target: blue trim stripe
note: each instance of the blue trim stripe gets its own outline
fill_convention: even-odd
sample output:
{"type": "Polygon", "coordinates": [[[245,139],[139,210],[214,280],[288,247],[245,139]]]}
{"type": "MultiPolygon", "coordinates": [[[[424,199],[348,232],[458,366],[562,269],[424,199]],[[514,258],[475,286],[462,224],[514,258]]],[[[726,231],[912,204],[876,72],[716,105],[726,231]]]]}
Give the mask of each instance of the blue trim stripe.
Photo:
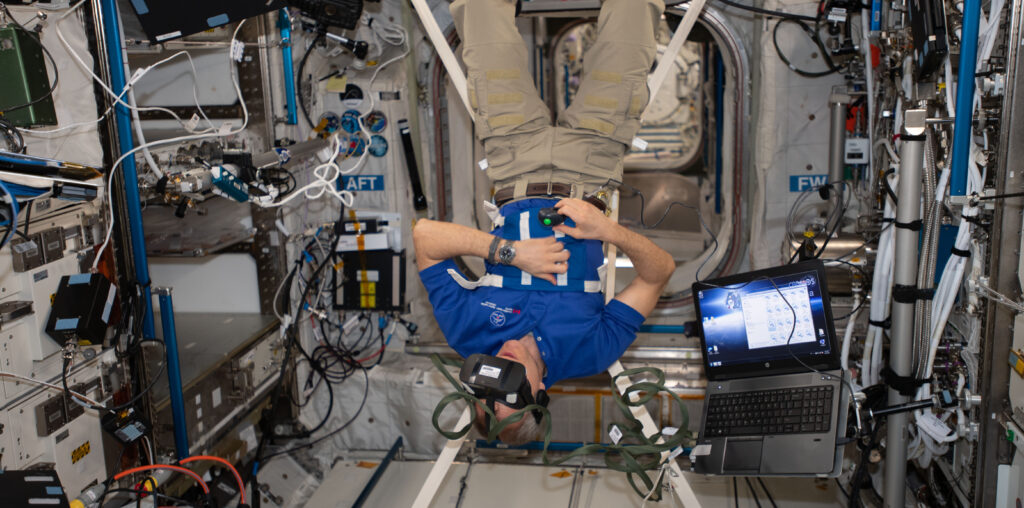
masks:
{"type": "Polygon", "coordinates": [[[207,23],[211,28],[219,26],[224,25],[230,22],[230,19],[227,14],[219,14],[221,15],[214,16],[207,19],[207,23]]]}
{"type": "Polygon", "coordinates": [[[77,274],[69,276],[68,285],[87,284],[91,278],[91,274],[77,274]]]}
{"type": "Polygon", "coordinates": [[[67,318],[63,319],[58,319],[55,325],[55,330],[58,331],[69,330],[73,330],[78,327],[79,319],[77,318],[67,318]]]}
{"type": "Polygon", "coordinates": [[[131,2],[138,15],[144,15],[149,13],[148,6],[144,0],[131,0],[131,2]]]}

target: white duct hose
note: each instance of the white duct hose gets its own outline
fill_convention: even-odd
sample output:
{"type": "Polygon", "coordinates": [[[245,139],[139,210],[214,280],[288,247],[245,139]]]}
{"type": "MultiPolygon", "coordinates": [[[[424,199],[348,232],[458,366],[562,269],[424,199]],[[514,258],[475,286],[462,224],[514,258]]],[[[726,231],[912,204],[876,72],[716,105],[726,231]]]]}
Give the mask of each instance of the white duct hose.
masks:
{"type": "Polygon", "coordinates": [[[843,371],[849,370],[848,361],[850,346],[855,325],[862,309],[859,308],[861,299],[859,292],[854,294],[853,308],[856,309],[848,318],[844,334],[841,350],[841,364],[843,371]]]}
{"type": "MultiPolygon", "coordinates": [[[[136,99],[134,91],[134,86],[128,89],[127,99],[131,107],[132,122],[137,138],[136,142],[137,146],[143,146],[143,155],[151,171],[156,175],[157,179],[163,178],[164,174],[159,168],[150,150],[146,145],[146,141],[137,107],[136,99]]],[[[128,72],[126,65],[126,72],[128,72]]]]}
{"type": "MultiPolygon", "coordinates": [[[[885,320],[889,314],[889,303],[891,295],[891,283],[893,279],[893,261],[895,244],[893,227],[889,226],[880,234],[874,274],[872,281],[872,295],[869,315],[871,320],[880,322],[885,320]]],[[[862,371],[861,382],[862,386],[869,386],[878,383],[881,360],[883,329],[873,325],[869,325],[868,336],[862,361],[862,371]]],[[[884,211],[884,218],[894,219],[895,215],[891,202],[887,199],[884,211]]],[[[890,178],[890,185],[895,185],[897,178],[890,178]]]]}

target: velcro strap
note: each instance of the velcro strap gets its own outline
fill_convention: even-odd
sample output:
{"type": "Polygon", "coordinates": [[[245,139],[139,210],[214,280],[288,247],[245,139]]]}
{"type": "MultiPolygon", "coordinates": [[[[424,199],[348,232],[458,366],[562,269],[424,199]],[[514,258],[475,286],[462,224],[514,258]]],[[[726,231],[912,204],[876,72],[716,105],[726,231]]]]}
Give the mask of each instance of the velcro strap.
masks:
{"type": "Polygon", "coordinates": [[[909,304],[915,303],[918,300],[931,300],[934,295],[934,288],[928,288],[922,289],[914,286],[895,284],[893,288],[893,300],[898,303],[909,304]]]}
{"type": "Polygon", "coordinates": [[[951,247],[951,254],[954,255],[961,257],[966,258],[970,257],[970,251],[968,250],[963,249],[959,249],[954,246],[955,247],[951,247]]]}
{"type": "Polygon", "coordinates": [[[927,139],[925,134],[913,135],[904,133],[899,136],[902,141],[924,141],[927,139]]]}
{"type": "Polygon", "coordinates": [[[901,395],[910,397],[915,395],[919,387],[930,381],[930,377],[921,379],[910,376],[899,376],[887,365],[881,372],[881,376],[885,380],[885,384],[899,392],[901,395]]]}
{"type": "Polygon", "coordinates": [[[908,223],[895,222],[894,224],[896,228],[906,229],[914,231],[920,231],[923,226],[923,221],[919,219],[908,223]]]}
{"type": "Polygon", "coordinates": [[[974,224],[980,226],[984,224],[979,216],[968,216],[961,214],[961,218],[969,223],[974,224]]]}
{"type": "Polygon", "coordinates": [[[887,316],[883,321],[868,320],[869,325],[885,329],[891,328],[892,320],[891,316],[887,316]]]}

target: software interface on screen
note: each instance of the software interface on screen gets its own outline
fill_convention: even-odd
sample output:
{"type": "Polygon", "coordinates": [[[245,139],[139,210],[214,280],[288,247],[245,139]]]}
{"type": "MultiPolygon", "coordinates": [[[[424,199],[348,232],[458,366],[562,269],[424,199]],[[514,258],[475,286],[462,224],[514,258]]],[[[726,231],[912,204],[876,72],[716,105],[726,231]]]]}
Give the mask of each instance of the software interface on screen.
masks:
{"type": "Polygon", "coordinates": [[[761,362],[791,357],[790,350],[798,356],[831,354],[831,343],[828,336],[824,303],[817,273],[812,271],[727,286],[700,290],[698,294],[702,328],[710,367],[718,367],[761,362]]]}

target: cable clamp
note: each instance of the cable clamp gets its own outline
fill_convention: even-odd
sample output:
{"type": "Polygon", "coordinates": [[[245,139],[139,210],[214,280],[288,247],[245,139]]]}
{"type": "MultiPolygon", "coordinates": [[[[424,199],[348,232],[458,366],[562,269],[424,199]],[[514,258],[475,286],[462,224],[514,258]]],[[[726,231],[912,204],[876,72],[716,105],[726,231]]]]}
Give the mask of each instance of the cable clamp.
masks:
{"type": "Polygon", "coordinates": [[[915,231],[920,231],[923,226],[923,221],[920,219],[914,221],[906,223],[894,222],[895,227],[908,230],[915,231]]]}
{"type": "Polygon", "coordinates": [[[880,321],[878,321],[869,319],[868,321],[869,325],[885,329],[890,329],[892,324],[892,319],[891,315],[880,321]]]}
{"type": "Polygon", "coordinates": [[[951,254],[957,256],[965,258],[970,258],[970,249],[959,249],[955,247],[951,247],[951,254]]]}
{"type": "Polygon", "coordinates": [[[880,373],[886,385],[900,393],[902,396],[910,397],[914,396],[919,388],[926,383],[930,382],[931,378],[916,378],[912,376],[899,376],[893,371],[891,367],[887,366],[880,373]]]}
{"type": "Polygon", "coordinates": [[[916,303],[917,300],[931,300],[934,296],[934,288],[918,288],[914,286],[897,284],[893,286],[893,300],[898,303],[909,304],[916,303]]]}

